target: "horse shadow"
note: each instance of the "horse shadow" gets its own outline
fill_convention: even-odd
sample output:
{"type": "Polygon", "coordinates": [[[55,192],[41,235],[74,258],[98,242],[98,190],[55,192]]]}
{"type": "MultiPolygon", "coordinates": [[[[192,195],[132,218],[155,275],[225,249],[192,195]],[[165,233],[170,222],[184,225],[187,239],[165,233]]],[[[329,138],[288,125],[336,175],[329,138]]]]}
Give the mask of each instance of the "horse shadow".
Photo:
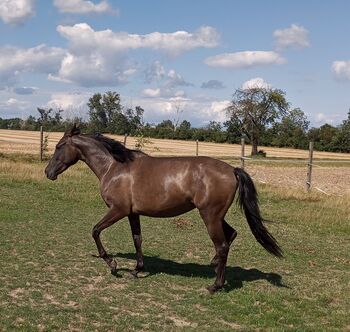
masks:
{"type": "MultiPolygon", "coordinates": [[[[211,279],[215,277],[213,266],[194,263],[180,263],[170,260],[161,258],[158,256],[151,256],[145,255],[144,258],[145,270],[148,274],[142,277],[147,277],[161,273],[175,276],[194,277],[199,277],[205,279],[211,279]]],[[[282,276],[276,273],[266,273],[254,268],[250,269],[246,269],[236,266],[232,267],[227,265],[226,270],[226,278],[227,282],[225,283],[224,290],[229,291],[242,288],[244,282],[250,282],[260,280],[264,280],[277,287],[290,288],[282,283],[282,276]]],[[[131,253],[118,253],[113,255],[114,257],[135,260],[135,254],[131,253]]],[[[117,270],[131,272],[131,270],[126,268],[121,268],[117,270]]]]}

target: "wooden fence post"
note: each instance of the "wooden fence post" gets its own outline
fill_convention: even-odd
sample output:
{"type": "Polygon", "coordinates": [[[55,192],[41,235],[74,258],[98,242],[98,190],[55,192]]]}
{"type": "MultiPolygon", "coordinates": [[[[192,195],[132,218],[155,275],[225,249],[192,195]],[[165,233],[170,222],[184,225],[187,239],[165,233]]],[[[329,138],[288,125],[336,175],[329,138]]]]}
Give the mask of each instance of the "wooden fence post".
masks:
{"type": "Polygon", "coordinates": [[[245,139],[243,138],[241,138],[241,159],[240,157],[241,161],[241,168],[244,169],[244,163],[245,147],[245,139]]]}
{"type": "Polygon", "coordinates": [[[43,130],[43,126],[40,126],[40,161],[43,161],[43,147],[44,143],[43,130]]]}
{"type": "Polygon", "coordinates": [[[310,191],[311,187],[312,179],[312,175],[313,157],[313,147],[314,143],[315,142],[311,141],[309,143],[309,158],[308,165],[307,176],[306,187],[307,191],[310,191]]]}
{"type": "Polygon", "coordinates": [[[126,146],[127,138],[128,134],[125,134],[124,137],[124,143],[123,141],[124,146],[126,146]]]}
{"type": "Polygon", "coordinates": [[[199,150],[199,142],[197,138],[196,143],[196,156],[198,156],[199,150]]]}

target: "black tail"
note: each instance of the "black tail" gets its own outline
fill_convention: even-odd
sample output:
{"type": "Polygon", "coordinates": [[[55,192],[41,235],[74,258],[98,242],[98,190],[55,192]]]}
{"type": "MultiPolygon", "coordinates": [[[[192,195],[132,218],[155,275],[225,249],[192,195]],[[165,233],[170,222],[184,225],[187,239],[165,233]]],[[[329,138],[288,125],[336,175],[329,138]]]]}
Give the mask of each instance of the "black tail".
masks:
{"type": "Polygon", "coordinates": [[[234,173],[238,181],[239,187],[239,192],[238,203],[240,207],[244,212],[249,225],[252,232],[258,242],[270,253],[278,257],[283,257],[282,249],[279,246],[276,240],[263,224],[264,220],[261,216],[260,211],[258,204],[258,198],[255,186],[250,176],[243,169],[239,168],[234,168],[234,173]]]}

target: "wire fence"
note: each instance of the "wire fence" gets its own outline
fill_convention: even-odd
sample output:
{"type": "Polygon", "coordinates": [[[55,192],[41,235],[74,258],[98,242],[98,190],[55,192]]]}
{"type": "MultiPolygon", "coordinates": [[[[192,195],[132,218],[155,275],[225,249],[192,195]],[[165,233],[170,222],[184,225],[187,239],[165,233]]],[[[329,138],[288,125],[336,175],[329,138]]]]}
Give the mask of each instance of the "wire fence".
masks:
{"type": "MultiPolygon", "coordinates": [[[[315,190],[325,195],[332,196],[330,195],[342,196],[346,194],[350,194],[350,160],[320,159],[314,157],[313,143],[310,142],[308,157],[306,151],[302,153],[300,158],[279,157],[278,159],[272,158],[253,158],[246,155],[244,138],[242,138],[240,147],[227,144],[226,153],[226,158],[229,154],[234,160],[239,160],[241,168],[246,168],[255,180],[261,183],[276,185],[283,187],[293,187],[309,191],[315,190]]],[[[170,156],[176,149],[177,155],[206,155],[219,158],[223,158],[221,144],[216,144],[196,141],[192,142],[172,141],[152,139],[154,155],[166,155],[165,150],[170,152],[170,156]],[[164,144],[163,141],[166,142],[165,148],[160,144],[164,144]],[[160,148],[156,147],[159,143],[160,148]]],[[[133,148],[135,138],[129,137],[125,135],[117,138],[126,145],[133,148]]],[[[40,159],[43,159],[43,150],[46,144],[42,128],[40,134],[40,159]]],[[[348,158],[348,154],[344,154],[344,159],[348,158]]]]}
{"type": "MultiPolygon", "coordinates": [[[[300,166],[305,165],[303,182],[306,190],[310,192],[312,188],[328,196],[334,195],[341,196],[350,193],[350,160],[315,160],[313,156],[314,154],[314,147],[313,142],[310,142],[309,147],[309,154],[308,158],[302,159],[280,159],[276,160],[270,159],[254,158],[245,156],[245,143],[242,137],[241,144],[241,154],[240,159],[242,169],[246,168],[248,164],[251,169],[251,164],[262,164],[266,163],[271,164],[294,164],[300,166]],[[345,170],[341,169],[340,171],[335,169],[333,164],[344,166],[345,170]],[[322,181],[316,181],[318,177],[323,177],[322,181]],[[315,172],[315,168],[324,172],[315,172]],[[332,167],[326,165],[332,165],[332,167]]],[[[288,170],[284,167],[282,171],[283,175],[279,179],[278,172],[273,172],[272,177],[274,178],[271,182],[271,177],[265,175],[266,169],[258,169],[253,167],[252,171],[254,172],[253,176],[261,183],[269,183],[274,182],[280,185],[282,181],[285,186],[291,184],[295,185],[298,180],[297,186],[301,187],[300,171],[298,172],[294,169],[292,170],[293,174],[288,174],[288,170]]]]}

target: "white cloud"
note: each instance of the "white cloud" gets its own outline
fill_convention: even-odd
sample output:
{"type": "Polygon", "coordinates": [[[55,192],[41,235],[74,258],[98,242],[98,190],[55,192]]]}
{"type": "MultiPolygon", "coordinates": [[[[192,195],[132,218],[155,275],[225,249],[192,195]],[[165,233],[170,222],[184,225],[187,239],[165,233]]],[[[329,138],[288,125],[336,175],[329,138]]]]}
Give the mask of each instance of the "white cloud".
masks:
{"type": "Polygon", "coordinates": [[[289,48],[287,47],[305,48],[310,46],[308,35],[308,30],[302,26],[299,26],[293,23],[290,28],[275,30],[273,36],[275,39],[276,45],[278,49],[289,48]]]}
{"type": "Polygon", "coordinates": [[[337,79],[341,79],[350,80],[350,60],[348,61],[334,61],[332,65],[332,70],[337,79]]]}
{"type": "Polygon", "coordinates": [[[0,81],[5,85],[10,85],[16,82],[22,74],[31,72],[48,73],[54,72],[58,70],[62,59],[65,53],[64,49],[53,47],[48,47],[43,44],[35,47],[26,49],[9,46],[0,47],[0,81]]]}
{"type": "Polygon", "coordinates": [[[18,25],[16,24],[21,24],[29,18],[34,15],[34,0],[0,0],[0,18],[5,22],[3,23],[18,25]]]}
{"type": "Polygon", "coordinates": [[[256,77],[247,81],[242,84],[242,88],[243,90],[254,89],[268,89],[272,87],[271,85],[267,83],[264,79],[260,77],[256,77]]]}
{"type": "Polygon", "coordinates": [[[230,105],[230,101],[228,100],[225,100],[221,101],[215,101],[211,102],[209,106],[205,107],[201,110],[200,111],[200,116],[202,119],[203,123],[212,121],[223,122],[227,119],[227,115],[226,108],[230,105]]]}
{"type": "Polygon", "coordinates": [[[181,114],[180,121],[185,119],[191,122],[193,126],[203,126],[207,124],[211,121],[217,121],[221,122],[225,121],[227,117],[225,108],[230,104],[230,100],[210,100],[200,97],[191,99],[183,96],[163,97],[147,98],[133,99],[133,105],[141,105],[145,110],[145,121],[152,123],[158,123],[164,120],[168,119],[172,120],[176,115],[176,107],[180,106],[183,111],[181,114]]]}
{"type": "Polygon", "coordinates": [[[319,126],[326,123],[331,124],[336,124],[341,122],[342,116],[338,114],[325,114],[321,112],[317,113],[313,116],[315,124],[319,126]]]}
{"type": "Polygon", "coordinates": [[[230,53],[220,54],[215,56],[209,57],[203,61],[208,65],[213,67],[234,68],[246,68],[255,66],[259,66],[275,64],[282,64],[287,61],[276,52],[272,51],[244,51],[242,52],[230,53]]]}
{"type": "Polygon", "coordinates": [[[154,61],[151,65],[144,70],[144,75],[146,84],[147,83],[155,82],[159,81],[164,78],[165,74],[165,70],[163,66],[160,62],[161,61],[154,61]]]}
{"type": "Polygon", "coordinates": [[[73,26],[65,26],[59,25],[56,30],[64,37],[69,40],[71,49],[75,51],[79,50],[83,51],[96,48],[102,50],[107,53],[124,51],[132,49],[148,48],[165,51],[173,55],[179,54],[183,52],[198,48],[210,48],[218,46],[218,33],[214,28],[206,26],[199,29],[192,33],[184,31],[178,31],[171,33],[167,33],[153,32],[145,35],[133,34],[129,34],[125,32],[114,32],[110,29],[98,31],[93,30],[87,23],[80,23],[73,26]]]}
{"type": "Polygon", "coordinates": [[[92,53],[89,52],[85,55],[76,55],[69,53],[63,59],[57,76],[53,75],[48,76],[52,80],[70,83],[76,83],[80,85],[88,87],[95,86],[107,86],[113,84],[118,85],[127,83],[130,74],[135,73],[134,68],[123,68],[123,67],[117,57],[114,60],[106,58],[100,53],[91,51],[92,53]]]}
{"type": "Polygon", "coordinates": [[[30,103],[26,101],[22,101],[15,98],[9,98],[9,99],[3,102],[0,102],[0,109],[9,110],[13,110],[13,109],[22,111],[23,110],[27,109],[29,107],[30,103]]]}
{"type": "Polygon", "coordinates": [[[150,98],[159,98],[157,97],[174,99],[179,98],[186,98],[186,93],[182,90],[177,90],[178,87],[182,87],[193,86],[193,84],[188,82],[178,73],[174,69],[170,69],[166,75],[164,67],[158,64],[156,73],[153,69],[152,74],[154,78],[153,80],[156,80],[159,86],[155,88],[147,88],[142,91],[142,96],[150,98]]]}
{"type": "Polygon", "coordinates": [[[142,93],[143,96],[153,98],[158,97],[160,96],[160,92],[161,92],[160,88],[151,89],[153,88],[151,88],[147,88],[143,90],[142,93]]]}
{"type": "Polygon", "coordinates": [[[165,87],[168,88],[173,88],[179,86],[192,86],[193,84],[186,81],[185,80],[182,76],[175,71],[176,70],[170,69],[167,75],[167,80],[165,83],[165,87]]]}
{"type": "Polygon", "coordinates": [[[108,2],[104,0],[96,4],[91,1],[81,0],[54,0],[54,4],[60,12],[65,13],[81,14],[100,13],[104,13],[117,14],[118,12],[117,10],[112,8],[108,2]]]}
{"type": "Polygon", "coordinates": [[[48,107],[55,109],[61,109],[66,110],[80,108],[85,107],[91,95],[86,93],[81,93],[61,92],[56,92],[51,95],[51,99],[48,101],[47,106],[48,107]]]}
{"type": "MultiPolygon", "coordinates": [[[[203,27],[192,33],[183,31],[179,31],[172,33],[164,33],[154,32],[146,35],[130,34],[123,32],[114,32],[111,30],[94,31],[87,23],[82,23],[72,26],[65,26],[59,25],[56,30],[65,38],[69,41],[68,52],[62,63],[57,76],[51,76],[51,79],[75,83],[84,86],[100,86],[124,84],[128,81],[129,73],[135,66],[126,62],[126,51],[147,48],[164,51],[174,55],[200,47],[214,47],[217,43],[217,34],[216,30],[210,27],[203,27]]],[[[168,73],[169,84],[173,86],[188,84],[180,77],[170,77],[168,73]]],[[[160,78],[163,74],[161,64],[156,64],[156,73],[160,78]]]]}

